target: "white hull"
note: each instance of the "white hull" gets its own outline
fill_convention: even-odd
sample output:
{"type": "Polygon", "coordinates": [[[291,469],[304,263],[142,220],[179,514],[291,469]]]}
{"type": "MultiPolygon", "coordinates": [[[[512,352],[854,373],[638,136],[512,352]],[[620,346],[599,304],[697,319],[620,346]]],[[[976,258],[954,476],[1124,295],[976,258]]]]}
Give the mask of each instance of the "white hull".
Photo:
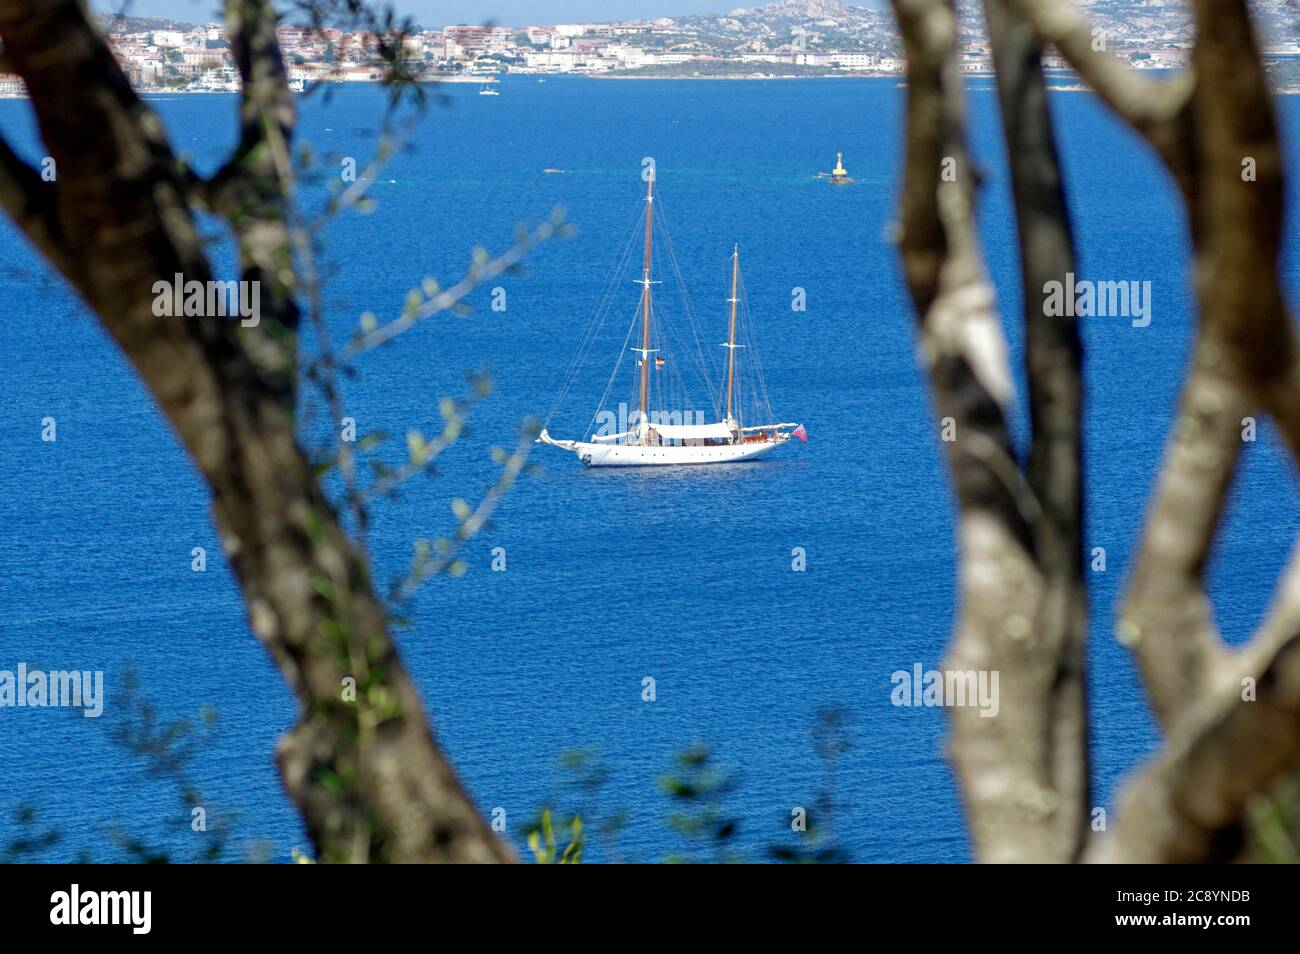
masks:
{"type": "Polygon", "coordinates": [[[692,446],[645,446],[566,441],[560,446],[575,453],[587,467],[682,466],[738,462],[754,459],[770,451],[785,441],[767,441],[720,445],[692,446]]]}

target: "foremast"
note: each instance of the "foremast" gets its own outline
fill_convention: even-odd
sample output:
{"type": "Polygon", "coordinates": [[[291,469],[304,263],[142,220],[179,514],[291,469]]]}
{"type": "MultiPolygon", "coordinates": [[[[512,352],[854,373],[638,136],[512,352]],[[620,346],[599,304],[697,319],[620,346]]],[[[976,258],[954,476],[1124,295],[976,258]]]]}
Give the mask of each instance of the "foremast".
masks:
{"type": "Polygon", "coordinates": [[[641,349],[633,349],[640,353],[640,380],[639,425],[640,435],[639,443],[645,444],[650,440],[648,428],[644,426],[647,419],[648,368],[650,359],[651,283],[653,204],[654,165],[649,165],[648,170],[645,221],[645,230],[643,264],[642,322],[643,328],[641,349]]]}
{"type": "Polygon", "coordinates": [[[733,248],[731,286],[731,292],[728,300],[730,304],[729,341],[723,346],[728,348],[728,360],[726,420],[731,422],[732,418],[734,363],[736,346],[735,341],[736,317],[737,313],[738,243],[733,248]]]}

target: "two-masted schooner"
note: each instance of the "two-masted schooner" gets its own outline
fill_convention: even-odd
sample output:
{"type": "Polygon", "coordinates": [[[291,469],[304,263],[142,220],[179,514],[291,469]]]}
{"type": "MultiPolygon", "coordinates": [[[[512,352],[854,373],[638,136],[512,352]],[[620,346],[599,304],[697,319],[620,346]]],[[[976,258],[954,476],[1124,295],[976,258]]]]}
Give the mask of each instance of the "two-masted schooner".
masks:
{"type": "MultiPolygon", "coordinates": [[[[728,340],[721,345],[725,350],[725,391],[714,389],[708,363],[699,347],[700,334],[670,245],[668,257],[681,291],[693,339],[675,335],[682,353],[692,353],[683,364],[693,364],[712,400],[711,413],[691,404],[683,392],[660,383],[664,377],[680,378],[663,352],[676,322],[660,310],[651,286],[662,283],[652,278],[653,241],[656,215],[654,168],[648,167],[644,217],[644,243],[638,305],[602,400],[583,440],[553,439],[547,428],[597,337],[602,314],[599,308],[578,352],[537,441],[575,453],[587,467],[708,464],[737,462],[758,458],[794,437],[806,443],[807,433],[799,423],[747,423],[747,419],[772,420],[765,381],[747,322],[743,326],[743,340],[738,340],[738,317],[743,300],[738,245],[729,259],[728,340]],[[617,415],[604,409],[626,353],[637,355],[630,399],[617,415]],[[682,402],[678,407],[670,406],[674,396],[682,402]],[[639,339],[640,347],[628,347],[634,339],[639,339]]],[[[632,240],[624,251],[623,262],[629,258],[632,240]]],[[[667,228],[660,218],[662,235],[667,239],[667,228]]]]}

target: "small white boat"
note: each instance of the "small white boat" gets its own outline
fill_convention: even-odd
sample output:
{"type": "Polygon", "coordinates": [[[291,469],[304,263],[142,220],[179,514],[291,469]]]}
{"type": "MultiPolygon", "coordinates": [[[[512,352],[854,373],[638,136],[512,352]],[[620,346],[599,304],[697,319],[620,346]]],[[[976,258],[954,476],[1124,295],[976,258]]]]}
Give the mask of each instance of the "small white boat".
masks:
{"type": "Polygon", "coordinates": [[[500,95],[499,91],[493,89],[485,82],[480,88],[478,92],[479,96],[496,96],[500,95]]]}
{"type": "MultiPolygon", "coordinates": [[[[729,260],[730,282],[728,340],[721,345],[725,350],[725,391],[712,389],[707,360],[699,350],[700,337],[670,245],[668,257],[684,299],[686,319],[692,324],[690,339],[681,335],[675,321],[655,319],[657,304],[652,293],[652,255],[655,212],[654,175],[651,170],[645,199],[643,264],[638,305],[602,400],[583,440],[556,439],[547,429],[598,336],[604,309],[598,308],[537,441],[575,454],[588,467],[704,465],[745,461],[760,457],[794,438],[807,442],[806,430],[799,423],[743,423],[752,411],[759,421],[772,419],[765,381],[747,326],[741,326],[744,341],[738,341],[737,333],[742,301],[738,245],[729,260]],[[666,352],[675,348],[685,357],[684,366],[693,364],[710,393],[713,421],[703,409],[694,409],[687,399],[673,409],[674,399],[685,395],[667,379],[682,383],[666,352]],[[604,409],[627,352],[635,353],[630,400],[620,405],[618,414],[604,409]],[[638,329],[641,348],[628,348],[638,329]],[[743,350],[746,356],[738,363],[737,352],[743,350]]],[[[630,242],[624,252],[624,263],[631,252],[630,242]]]]}

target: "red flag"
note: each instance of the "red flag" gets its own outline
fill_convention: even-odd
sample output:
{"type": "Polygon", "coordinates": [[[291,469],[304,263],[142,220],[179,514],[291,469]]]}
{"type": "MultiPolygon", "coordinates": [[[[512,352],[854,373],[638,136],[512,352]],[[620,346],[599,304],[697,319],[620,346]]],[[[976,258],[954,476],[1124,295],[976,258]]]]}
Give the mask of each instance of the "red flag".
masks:
{"type": "Polygon", "coordinates": [[[798,439],[802,442],[806,444],[808,440],[807,432],[801,423],[792,433],[792,436],[798,439]]]}

